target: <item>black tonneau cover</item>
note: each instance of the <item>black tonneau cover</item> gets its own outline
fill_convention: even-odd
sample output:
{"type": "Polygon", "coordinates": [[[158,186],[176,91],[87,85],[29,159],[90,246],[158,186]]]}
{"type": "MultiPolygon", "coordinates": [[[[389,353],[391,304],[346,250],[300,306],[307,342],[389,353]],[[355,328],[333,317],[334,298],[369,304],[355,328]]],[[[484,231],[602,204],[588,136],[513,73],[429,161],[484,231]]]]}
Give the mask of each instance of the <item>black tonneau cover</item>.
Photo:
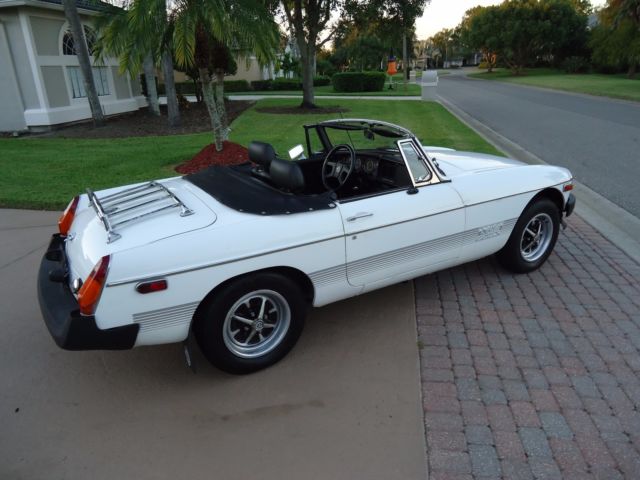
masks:
{"type": "Polygon", "coordinates": [[[263,215],[275,215],[299,213],[334,208],[335,204],[328,193],[317,195],[302,195],[283,192],[268,185],[251,174],[252,164],[248,163],[237,166],[214,166],[194,174],[187,175],[183,178],[195,185],[225,205],[241,212],[263,215]]]}

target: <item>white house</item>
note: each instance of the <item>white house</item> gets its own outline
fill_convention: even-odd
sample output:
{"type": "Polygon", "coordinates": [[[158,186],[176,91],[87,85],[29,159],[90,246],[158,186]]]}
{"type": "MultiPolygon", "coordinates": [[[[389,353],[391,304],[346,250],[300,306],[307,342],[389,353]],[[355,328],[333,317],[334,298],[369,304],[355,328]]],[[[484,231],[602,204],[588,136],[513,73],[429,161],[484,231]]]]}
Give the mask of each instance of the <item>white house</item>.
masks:
{"type": "MultiPolygon", "coordinates": [[[[74,40],[64,16],[61,0],[0,0],[0,131],[43,130],[52,126],[91,118],[90,111],[74,46],[74,40]]],[[[146,104],[138,78],[132,79],[128,74],[120,75],[117,58],[109,58],[98,64],[91,56],[95,81],[103,111],[107,115],[136,110],[146,104]]],[[[90,52],[95,36],[91,27],[92,20],[98,13],[101,4],[88,0],[77,0],[90,52]]]]}

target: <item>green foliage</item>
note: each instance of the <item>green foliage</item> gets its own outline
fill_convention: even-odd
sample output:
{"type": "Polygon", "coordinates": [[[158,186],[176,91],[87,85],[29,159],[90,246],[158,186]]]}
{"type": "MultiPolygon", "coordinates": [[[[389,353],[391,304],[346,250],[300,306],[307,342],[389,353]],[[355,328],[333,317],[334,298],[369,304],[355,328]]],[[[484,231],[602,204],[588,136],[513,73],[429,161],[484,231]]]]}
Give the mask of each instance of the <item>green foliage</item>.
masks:
{"type": "Polygon", "coordinates": [[[271,90],[272,84],[272,80],[259,80],[257,81],[252,81],[250,82],[252,90],[259,91],[266,91],[271,90]]]}
{"type": "Polygon", "coordinates": [[[558,63],[570,56],[582,55],[586,51],[587,31],[587,18],[582,3],[574,0],[507,0],[497,6],[477,7],[468,11],[461,25],[461,36],[469,46],[482,51],[489,66],[493,65],[496,56],[516,73],[520,73],[525,66],[533,64],[541,60],[552,60],[558,63]]]}
{"type": "Polygon", "coordinates": [[[298,90],[302,89],[302,81],[298,78],[290,78],[292,79],[284,78],[277,78],[272,81],[271,88],[273,90],[283,91],[286,90],[298,90]]]}
{"type": "Polygon", "coordinates": [[[562,65],[562,69],[567,73],[585,73],[589,71],[590,67],[590,63],[586,58],[578,56],[573,56],[565,59],[562,65]]]}
{"type": "Polygon", "coordinates": [[[313,80],[314,87],[315,86],[326,86],[331,84],[331,79],[329,76],[323,75],[319,75],[321,76],[315,76],[313,80]]]}
{"type": "Polygon", "coordinates": [[[243,92],[249,90],[249,82],[245,80],[229,80],[224,82],[224,88],[225,92],[243,92]]]}
{"type": "Polygon", "coordinates": [[[593,29],[590,41],[590,45],[592,49],[592,59],[597,70],[607,72],[616,72],[626,70],[630,77],[634,77],[637,66],[640,62],[640,19],[637,23],[633,17],[624,11],[625,1],[610,1],[608,6],[599,13],[599,24],[593,29]]]}
{"type": "Polygon", "coordinates": [[[384,88],[384,84],[386,79],[386,74],[382,72],[345,72],[333,74],[332,81],[335,92],[355,92],[376,91],[380,91],[384,88]]]}

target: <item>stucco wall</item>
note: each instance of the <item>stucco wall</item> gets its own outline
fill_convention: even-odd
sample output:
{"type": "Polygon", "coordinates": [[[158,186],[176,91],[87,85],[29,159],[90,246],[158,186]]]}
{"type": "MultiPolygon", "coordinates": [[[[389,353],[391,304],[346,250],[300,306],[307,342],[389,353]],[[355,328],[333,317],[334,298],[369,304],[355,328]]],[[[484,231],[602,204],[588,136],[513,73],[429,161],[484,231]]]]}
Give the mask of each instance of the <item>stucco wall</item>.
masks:
{"type": "Polygon", "coordinates": [[[4,24],[8,46],[11,53],[12,58],[18,85],[17,86],[25,109],[34,108],[39,108],[40,104],[36,88],[25,42],[25,35],[21,27],[17,10],[5,8],[0,15],[0,20],[4,24]]]}
{"type": "Polygon", "coordinates": [[[128,82],[126,75],[120,75],[119,71],[119,67],[115,66],[111,66],[111,70],[114,82],[116,98],[121,99],[130,98],[131,96],[129,91],[128,82]]]}
{"type": "Polygon", "coordinates": [[[0,64],[2,67],[0,69],[0,131],[4,132],[11,131],[17,131],[25,129],[26,125],[23,114],[24,108],[18,87],[10,51],[4,25],[0,19],[0,64]]]}
{"type": "Polygon", "coordinates": [[[42,66],[41,69],[43,81],[50,108],[70,106],[70,102],[63,70],[63,67],[59,66],[42,66]]]}
{"type": "Polygon", "coordinates": [[[59,42],[59,38],[60,32],[65,22],[63,19],[58,20],[54,19],[35,16],[30,16],[29,18],[32,26],[33,36],[37,54],[40,55],[59,55],[60,51],[59,42]]]}

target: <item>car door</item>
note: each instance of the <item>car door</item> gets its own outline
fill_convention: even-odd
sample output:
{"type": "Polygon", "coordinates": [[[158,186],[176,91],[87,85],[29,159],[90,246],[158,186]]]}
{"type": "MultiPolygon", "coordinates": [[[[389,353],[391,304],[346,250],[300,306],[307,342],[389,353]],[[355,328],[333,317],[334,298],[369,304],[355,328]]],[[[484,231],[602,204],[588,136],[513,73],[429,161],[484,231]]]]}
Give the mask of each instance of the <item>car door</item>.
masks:
{"type": "Polygon", "coordinates": [[[442,181],[434,182],[437,178],[411,141],[398,142],[415,187],[369,197],[350,199],[339,203],[345,234],[347,275],[349,283],[355,286],[372,286],[383,283],[391,283],[416,276],[441,264],[452,262],[459,256],[461,239],[465,226],[465,214],[461,198],[449,182],[442,181]]]}

